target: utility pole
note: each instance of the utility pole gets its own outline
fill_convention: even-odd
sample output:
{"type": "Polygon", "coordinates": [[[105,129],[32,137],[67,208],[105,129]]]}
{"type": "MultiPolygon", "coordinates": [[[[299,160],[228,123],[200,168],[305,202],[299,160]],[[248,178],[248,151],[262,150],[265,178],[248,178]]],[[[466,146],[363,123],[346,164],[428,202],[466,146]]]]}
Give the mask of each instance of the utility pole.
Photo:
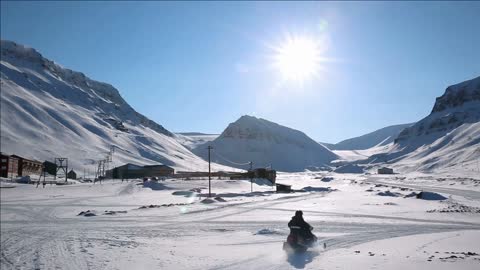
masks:
{"type": "Polygon", "coordinates": [[[253,193],[253,163],[254,162],[250,161],[250,171],[249,171],[251,183],[251,193],[253,193]]]}
{"type": "Polygon", "coordinates": [[[95,181],[99,181],[101,184],[101,181],[103,177],[104,173],[103,175],[104,170],[105,160],[99,160],[97,170],[95,174],[95,178],[94,182],[95,184],[95,181]]]}
{"type": "Polygon", "coordinates": [[[105,178],[105,160],[103,160],[102,165],[102,171],[101,176],[102,174],[102,180],[100,180],[100,185],[102,182],[103,178],[105,178]]]}
{"type": "Polygon", "coordinates": [[[112,163],[111,176],[112,179],[114,179],[114,169],[115,167],[113,161],[113,155],[115,151],[115,145],[111,145],[110,147],[110,151],[109,155],[110,159],[110,163],[112,163]]]}
{"type": "Polygon", "coordinates": [[[45,166],[42,164],[41,174],[40,174],[36,187],[37,189],[38,187],[40,184],[40,182],[43,175],[43,188],[45,188],[45,176],[46,172],[45,170],[45,166]]]}
{"type": "Polygon", "coordinates": [[[54,180],[56,181],[56,177],[58,173],[59,170],[61,170],[64,172],[65,176],[65,182],[67,182],[68,174],[68,158],[55,158],[54,160],[56,167],[56,172],[54,176],[54,180]]]}
{"type": "Polygon", "coordinates": [[[210,153],[213,148],[213,147],[209,145],[207,148],[208,150],[208,170],[209,174],[208,172],[209,180],[209,197],[211,197],[211,153],[210,153]]]}
{"type": "Polygon", "coordinates": [[[95,184],[97,179],[98,171],[98,169],[95,169],[95,163],[94,166],[94,175],[93,184],[95,184]]]}

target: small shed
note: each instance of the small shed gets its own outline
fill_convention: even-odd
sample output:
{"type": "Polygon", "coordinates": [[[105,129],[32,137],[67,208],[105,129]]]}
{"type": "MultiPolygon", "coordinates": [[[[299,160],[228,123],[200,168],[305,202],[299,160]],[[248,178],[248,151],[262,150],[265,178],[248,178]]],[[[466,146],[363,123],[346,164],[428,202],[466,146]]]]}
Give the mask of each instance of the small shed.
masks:
{"type": "Polygon", "coordinates": [[[44,171],[51,175],[56,175],[57,171],[57,165],[53,162],[48,161],[44,161],[43,163],[44,171]]]}
{"type": "Polygon", "coordinates": [[[278,193],[282,192],[280,193],[288,193],[292,192],[291,185],[282,184],[278,183],[276,183],[276,192],[278,193]]]}
{"type": "Polygon", "coordinates": [[[77,176],[76,172],[72,169],[72,170],[68,172],[67,177],[70,179],[76,179],[77,177],[77,176]]]}
{"type": "Polygon", "coordinates": [[[253,173],[253,177],[256,178],[264,178],[268,180],[273,184],[275,184],[276,178],[276,171],[274,170],[263,168],[257,168],[252,171],[254,172],[248,172],[251,174],[253,173]]]}
{"type": "Polygon", "coordinates": [[[394,173],[392,168],[382,167],[383,168],[379,168],[377,171],[378,174],[392,174],[394,173]]]}

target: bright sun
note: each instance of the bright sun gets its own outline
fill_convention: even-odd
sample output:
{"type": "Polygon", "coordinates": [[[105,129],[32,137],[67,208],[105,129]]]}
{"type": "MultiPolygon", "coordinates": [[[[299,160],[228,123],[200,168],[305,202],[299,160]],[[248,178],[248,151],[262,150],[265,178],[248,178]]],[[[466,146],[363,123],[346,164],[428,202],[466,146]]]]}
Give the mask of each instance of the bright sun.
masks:
{"type": "Polygon", "coordinates": [[[274,67],[279,70],[283,78],[287,80],[302,82],[315,76],[319,68],[321,59],[319,46],[314,40],[306,38],[292,37],[287,39],[283,45],[275,49],[274,63],[274,67]]]}

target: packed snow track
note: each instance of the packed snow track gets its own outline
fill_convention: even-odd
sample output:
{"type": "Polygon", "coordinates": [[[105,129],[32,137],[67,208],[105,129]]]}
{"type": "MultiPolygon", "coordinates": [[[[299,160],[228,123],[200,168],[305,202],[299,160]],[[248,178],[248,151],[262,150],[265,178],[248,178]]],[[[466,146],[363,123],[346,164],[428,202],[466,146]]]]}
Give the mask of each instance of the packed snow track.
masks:
{"type": "MultiPolygon", "coordinates": [[[[477,216],[472,219],[439,219],[414,215],[405,215],[355,212],[348,209],[323,207],[322,202],[340,192],[354,186],[344,183],[338,185],[339,192],[314,192],[252,197],[247,196],[221,204],[208,205],[200,203],[201,197],[191,204],[184,204],[174,201],[177,205],[154,208],[138,209],[147,200],[156,201],[161,196],[172,193],[171,186],[188,184],[169,183],[170,188],[160,191],[139,191],[135,183],[119,183],[107,182],[102,185],[81,184],[64,187],[49,186],[43,189],[23,184],[11,189],[2,189],[1,214],[1,269],[257,269],[281,269],[304,268],[320,269],[326,252],[349,248],[373,241],[413,235],[465,231],[480,231],[480,223],[477,216]],[[290,257],[282,251],[282,243],[288,234],[286,224],[294,212],[303,208],[305,217],[314,227],[321,245],[298,257],[290,257]],[[89,209],[97,212],[96,216],[77,216],[78,212],[89,209]],[[106,215],[106,211],[128,211],[106,215]]],[[[271,194],[267,187],[260,194],[271,194]]]]}

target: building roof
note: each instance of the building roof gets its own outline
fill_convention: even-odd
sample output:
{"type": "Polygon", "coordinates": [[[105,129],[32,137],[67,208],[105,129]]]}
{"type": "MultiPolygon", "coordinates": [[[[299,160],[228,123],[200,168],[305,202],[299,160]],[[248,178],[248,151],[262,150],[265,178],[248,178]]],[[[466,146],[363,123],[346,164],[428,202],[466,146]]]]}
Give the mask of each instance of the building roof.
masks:
{"type": "Polygon", "coordinates": [[[129,170],[137,170],[153,168],[163,168],[173,170],[175,169],[171,167],[166,165],[161,164],[153,165],[147,165],[143,166],[130,163],[126,163],[126,164],[116,167],[117,168],[122,168],[126,167],[129,170]]]}
{"type": "Polygon", "coordinates": [[[278,183],[276,183],[277,186],[290,187],[292,186],[290,185],[278,183]]]}
{"type": "Polygon", "coordinates": [[[156,164],[158,165],[146,165],[142,167],[146,168],[150,168],[159,167],[171,169],[173,170],[173,168],[169,166],[161,164],[156,164]]]}
{"type": "Polygon", "coordinates": [[[43,162],[34,159],[22,157],[14,154],[15,155],[11,155],[11,157],[12,157],[25,160],[30,162],[41,163],[43,162]]]}
{"type": "Polygon", "coordinates": [[[121,168],[125,167],[130,170],[138,170],[143,168],[142,166],[130,163],[126,163],[126,164],[116,167],[117,168],[121,168]]]}

